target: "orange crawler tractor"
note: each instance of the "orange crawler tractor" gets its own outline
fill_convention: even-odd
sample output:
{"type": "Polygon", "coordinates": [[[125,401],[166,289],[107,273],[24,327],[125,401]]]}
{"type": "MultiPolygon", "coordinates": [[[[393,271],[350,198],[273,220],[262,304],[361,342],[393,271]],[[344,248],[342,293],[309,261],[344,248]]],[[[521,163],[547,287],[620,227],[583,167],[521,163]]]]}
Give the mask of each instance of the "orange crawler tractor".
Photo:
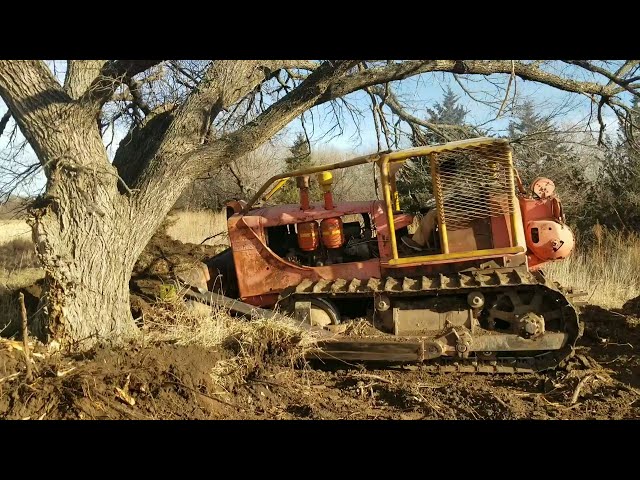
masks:
{"type": "Polygon", "coordinates": [[[249,202],[231,202],[228,207],[228,230],[231,248],[209,261],[213,284],[223,287],[224,294],[254,306],[288,311],[308,327],[325,332],[314,353],[320,357],[346,360],[400,362],[427,361],[426,368],[448,371],[525,372],[554,368],[571,354],[580,331],[579,319],[571,300],[573,294],[546,278],[540,268],[546,262],[561,260],[571,253],[574,243],[551,179],[538,178],[527,193],[513,167],[511,148],[506,140],[480,138],[437,145],[379,153],[278,175],[270,178],[249,202]],[[430,161],[434,206],[430,218],[436,219],[424,247],[407,240],[418,219],[402,211],[396,189],[396,174],[406,161],[419,158],[430,161]],[[383,200],[335,202],[332,196],[332,171],[372,163],[378,167],[383,200]],[[299,192],[300,204],[261,206],[288,181],[295,179],[299,192]],[[366,334],[357,335],[340,325],[347,319],[367,318],[366,334]],[[310,184],[317,180],[324,193],[324,202],[310,203],[310,184]]]}

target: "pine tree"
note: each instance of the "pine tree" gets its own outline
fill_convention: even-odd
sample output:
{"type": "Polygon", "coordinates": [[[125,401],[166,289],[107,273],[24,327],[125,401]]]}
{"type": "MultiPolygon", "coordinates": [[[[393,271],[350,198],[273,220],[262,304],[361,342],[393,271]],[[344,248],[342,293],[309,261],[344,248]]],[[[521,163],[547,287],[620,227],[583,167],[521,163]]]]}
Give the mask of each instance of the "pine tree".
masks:
{"type": "MultiPolygon", "coordinates": [[[[411,212],[425,211],[425,209],[433,206],[432,184],[429,159],[422,157],[408,161],[398,174],[397,181],[397,187],[403,210],[411,212]]],[[[461,140],[467,138],[472,138],[478,135],[466,122],[466,116],[468,112],[463,106],[459,105],[459,97],[448,87],[441,102],[435,104],[433,108],[428,108],[428,121],[437,125],[442,125],[450,140],[461,140]],[[455,125],[460,128],[450,128],[455,125]]],[[[412,140],[413,146],[419,146],[442,143],[443,137],[431,131],[421,131],[414,131],[414,135],[412,140]]]]}
{"type": "Polygon", "coordinates": [[[468,112],[463,106],[458,105],[459,97],[452,91],[450,87],[447,87],[447,90],[444,95],[442,102],[435,105],[433,109],[427,109],[430,116],[429,121],[434,123],[452,125],[464,125],[466,116],[468,112]]]}
{"type": "MultiPolygon", "coordinates": [[[[313,164],[309,142],[303,133],[299,131],[292,144],[289,148],[290,155],[285,158],[286,171],[289,172],[312,166],[313,164]]],[[[295,178],[291,178],[280,190],[273,198],[279,203],[283,203],[290,204],[299,202],[299,191],[297,187],[295,178]]],[[[322,196],[321,191],[314,176],[310,177],[310,199],[313,201],[319,201],[322,196]]]]}
{"type": "Polygon", "coordinates": [[[557,192],[562,200],[564,210],[569,222],[580,229],[588,228],[587,224],[591,221],[585,213],[586,200],[589,196],[590,183],[585,175],[584,160],[574,153],[570,147],[564,142],[564,134],[554,123],[551,119],[537,112],[535,104],[531,101],[525,101],[516,109],[516,118],[509,123],[508,131],[514,152],[514,163],[526,189],[536,177],[544,176],[553,180],[556,185],[557,192]]]}
{"type": "Polygon", "coordinates": [[[287,171],[292,171],[312,165],[311,164],[311,157],[310,146],[305,136],[302,132],[299,132],[293,142],[289,150],[291,155],[285,159],[287,171]]]}

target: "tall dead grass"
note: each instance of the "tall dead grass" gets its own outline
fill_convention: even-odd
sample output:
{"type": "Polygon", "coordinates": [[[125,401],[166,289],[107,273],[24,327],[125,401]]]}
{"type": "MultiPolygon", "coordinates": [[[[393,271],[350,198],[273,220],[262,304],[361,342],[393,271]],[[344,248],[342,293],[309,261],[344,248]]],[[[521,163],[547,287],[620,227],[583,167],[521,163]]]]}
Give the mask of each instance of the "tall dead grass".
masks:
{"type": "Polygon", "coordinates": [[[168,220],[170,224],[166,230],[167,235],[176,240],[187,243],[199,244],[203,242],[207,245],[228,245],[227,224],[226,216],[224,212],[216,212],[209,210],[184,210],[175,212],[169,215],[168,220]]]}
{"type": "Polygon", "coordinates": [[[585,299],[590,303],[595,304],[608,308],[619,308],[628,300],[640,296],[640,236],[636,234],[627,234],[609,231],[597,224],[593,231],[595,239],[593,246],[582,249],[578,248],[569,258],[545,268],[545,272],[553,279],[565,286],[583,290],[588,293],[585,299]]]}
{"type": "Polygon", "coordinates": [[[10,219],[0,220],[0,245],[16,240],[31,241],[31,228],[24,220],[10,219]]]}
{"type": "Polygon", "coordinates": [[[292,367],[303,360],[305,353],[313,342],[312,334],[300,328],[293,319],[283,316],[269,319],[257,316],[249,321],[230,316],[226,310],[218,306],[210,306],[195,302],[185,302],[181,295],[170,299],[162,300],[151,306],[144,319],[144,342],[155,343],[169,342],[180,345],[198,345],[212,349],[223,349],[230,353],[229,357],[219,361],[211,375],[215,383],[224,388],[225,385],[241,383],[253,373],[268,364],[276,363],[292,367]]]}

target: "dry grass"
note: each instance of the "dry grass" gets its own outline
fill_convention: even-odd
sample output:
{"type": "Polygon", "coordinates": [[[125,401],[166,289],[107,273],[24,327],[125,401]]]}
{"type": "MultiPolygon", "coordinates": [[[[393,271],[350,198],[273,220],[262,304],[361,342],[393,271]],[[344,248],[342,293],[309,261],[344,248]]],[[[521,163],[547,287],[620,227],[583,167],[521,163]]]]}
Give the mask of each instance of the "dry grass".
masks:
{"type": "Polygon", "coordinates": [[[223,348],[232,353],[230,358],[219,361],[211,375],[215,382],[221,386],[231,383],[239,383],[251,373],[269,363],[278,363],[292,366],[304,359],[304,353],[314,341],[311,334],[299,328],[294,320],[284,316],[270,319],[256,317],[249,321],[230,316],[226,310],[217,306],[210,306],[194,302],[186,302],[178,296],[153,305],[145,318],[144,338],[145,343],[170,342],[180,345],[196,344],[211,349],[223,348]]]}
{"type": "Polygon", "coordinates": [[[221,245],[228,244],[226,215],[222,212],[215,212],[208,210],[192,211],[186,210],[171,213],[168,219],[170,225],[165,232],[172,238],[187,243],[199,244],[209,237],[216,235],[203,243],[207,245],[221,245]]]}
{"type": "Polygon", "coordinates": [[[19,306],[16,293],[17,289],[31,285],[37,280],[44,276],[44,272],[39,266],[31,236],[31,229],[23,220],[0,220],[0,335],[11,335],[15,332],[19,317],[19,306]]]}
{"type": "Polygon", "coordinates": [[[4,269],[8,271],[18,271],[23,269],[39,267],[40,263],[37,257],[34,245],[31,240],[17,239],[0,245],[0,269],[4,269]]]}
{"type": "Polygon", "coordinates": [[[293,341],[300,342],[305,335],[311,335],[299,328],[294,320],[283,315],[276,318],[268,319],[256,317],[250,322],[230,316],[224,308],[217,306],[211,306],[192,301],[185,302],[183,298],[176,296],[166,300],[160,300],[152,306],[149,314],[144,321],[150,340],[170,341],[179,344],[197,344],[207,347],[216,347],[224,344],[232,337],[238,341],[240,350],[248,349],[247,345],[252,341],[249,337],[253,334],[260,338],[279,343],[288,344],[293,341]]]}
{"type": "Polygon", "coordinates": [[[630,235],[625,235],[618,232],[609,232],[597,225],[594,231],[596,242],[593,247],[576,251],[568,259],[549,266],[545,270],[550,277],[565,286],[583,290],[589,292],[585,298],[591,303],[608,308],[619,308],[628,300],[640,296],[640,236],[634,234],[630,235]]]}
{"type": "Polygon", "coordinates": [[[0,220],[0,245],[16,240],[22,240],[31,241],[31,229],[27,223],[23,220],[18,220],[13,219],[9,220],[0,220]]]}
{"type": "Polygon", "coordinates": [[[0,334],[5,335],[14,333],[19,317],[19,307],[15,290],[30,285],[44,276],[44,272],[39,266],[31,236],[31,229],[23,220],[0,220],[0,334]]]}

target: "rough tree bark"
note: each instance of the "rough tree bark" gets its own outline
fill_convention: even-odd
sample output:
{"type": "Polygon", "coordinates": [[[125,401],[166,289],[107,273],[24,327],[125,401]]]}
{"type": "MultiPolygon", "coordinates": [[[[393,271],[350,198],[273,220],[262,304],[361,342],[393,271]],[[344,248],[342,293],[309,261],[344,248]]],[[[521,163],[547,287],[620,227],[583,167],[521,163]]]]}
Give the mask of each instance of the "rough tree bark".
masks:
{"type": "MultiPolygon", "coordinates": [[[[0,96],[38,157],[47,177],[46,194],[33,205],[31,223],[38,254],[47,273],[42,303],[45,320],[38,333],[87,347],[97,339],[112,338],[123,339],[137,332],[130,312],[128,286],[133,266],[145,246],[181,193],[196,176],[253,150],[306,110],[357,90],[427,72],[442,71],[465,74],[504,73],[547,84],[563,90],[611,99],[622,89],[619,81],[606,85],[593,82],[580,82],[543,71],[537,65],[508,61],[408,61],[357,71],[358,60],[311,61],[214,61],[208,68],[202,80],[180,105],[162,105],[154,110],[145,105],[137,105],[146,115],[142,122],[134,126],[121,144],[113,162],[109,160],[99,129],[102,107],[122,87],[136,83],[133,77],[161,62],[157,60],[120,61],[70,61],[64,85],[59,83],[45,64],[38,61],[0,61],[0,96]],[[221,135],[211,129],[214,119],[222,112],[258,91],[263,83],[289,68],[303,69],[310,72],[301,83],[251,121],[231,133],[221,135]]],[[[140,90],[131,93],[134,102],[140,102],[140,90]]]]}
{"type": "MultiPolygon", "coordinates": [[[[148,125],[132,132],[129,146],[122,149],[113,166],[109,161],[95,120],[103,104],[117,85],[114,64],[101,62],[73,63],[62,89],[44,63],[29,61],[2,61],[0,65],[0,94],[42,163],[47,176],[46,195],[33,205],[30,221],[38,254],[46,273],[42,304],[43,322],[34,329],[39,335],[87,346],[97,339],[115,337],[120,340],[137,333],[129,308],[128,284],[135,261],[181,193],[196,175],[230,154],[236,155],[252,150],[289,121],[285,117],[263,124],[258,134],[231,142],[221,139],[209,145],[204,156],[194,155],[201,152],[212,120],[221,110],[238,101],[272,74],[271,65],[255,61],[233,62],[217,62],[206,75],[202,85],[176,111],[163,114],[164,120],[153,123],[154,115],[149,115],[148,125]],[[271,129],[265,130],[263,126],[271,123],[271,129]],[[122,176],[131,183],[128,187],[122,176]]],[[[321,76],[317,75],[325,89],[329,82],[321,76]]],[[[117,71],[118,76],[130,75],[129,71],[117,71]]]]}
{"type": "MultiPolygon", "coordinates": [[[[133,227],[128,198],[119,194],[116,169],[110,165],[92,112],[61,89],[45,65],[33,62],[6,62],[0,69],[0,90],[14,117],[39,158],[47,174],[47,194],[32,208],[33,216],[29,219],[37,251],[45,269],[45,286],[42,302],[45,324],[35,324],[36,332],[41,336],[47,334],[76,341],[106,336],[115,331],[127,337],[136,331],[129,310],[128,283],[130,273],[141,248],[131,241],[133,227]]],[[[70,91],[78,87],[76,83],[69,82],[70,91]]],[[[78,79],[86,85],[86,77],[78,75],[78,79]]]]}

